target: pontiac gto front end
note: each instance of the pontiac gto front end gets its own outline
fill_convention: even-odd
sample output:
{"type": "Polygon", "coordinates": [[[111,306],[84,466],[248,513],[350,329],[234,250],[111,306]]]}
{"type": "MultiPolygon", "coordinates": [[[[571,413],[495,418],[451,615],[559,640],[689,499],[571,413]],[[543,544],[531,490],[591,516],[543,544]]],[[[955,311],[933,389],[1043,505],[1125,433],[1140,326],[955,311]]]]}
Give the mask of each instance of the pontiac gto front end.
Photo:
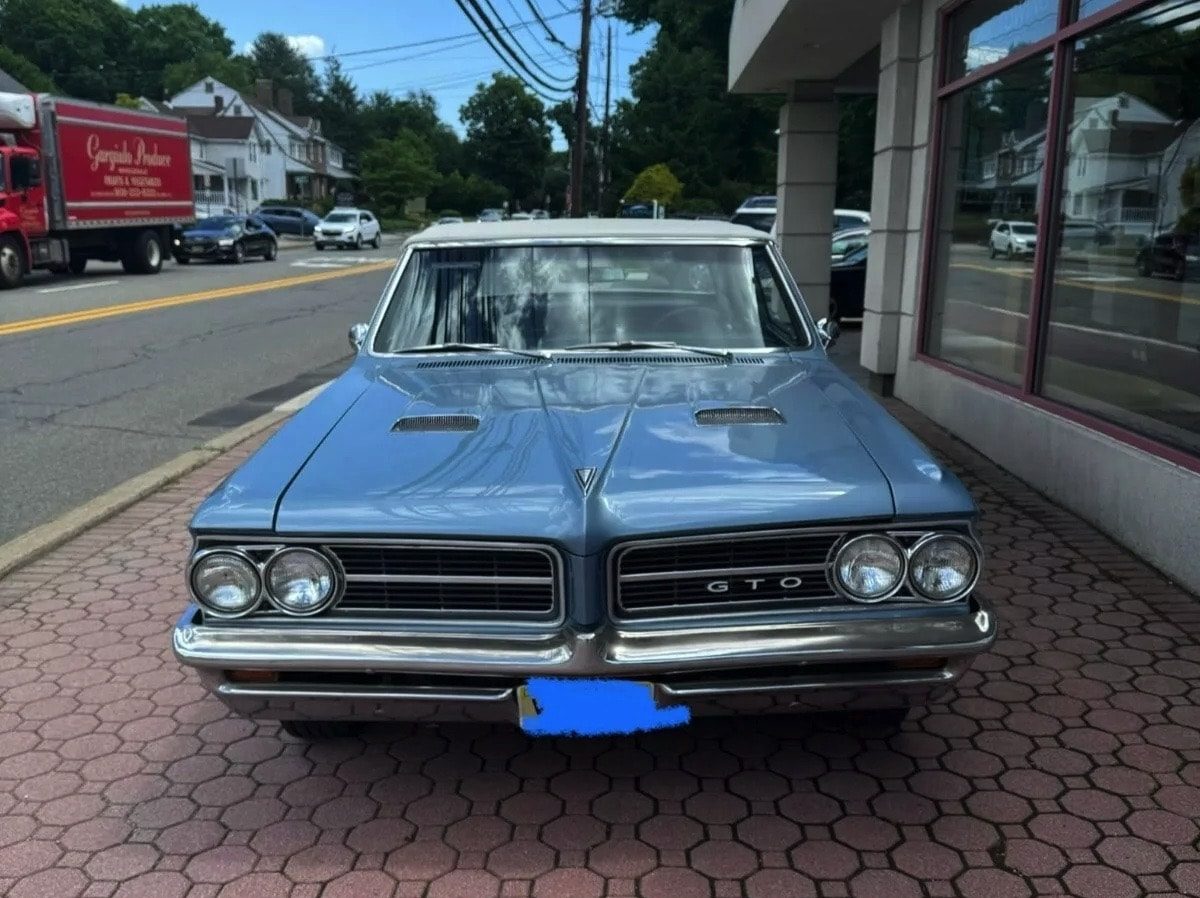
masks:
{"type": "Polygon", "coordinates": [[[691,714],[901,708],[927,701],[949,687],[996,636],[993,616],[974,591],[983,570],[974,503],[955,477],[827,359],[813,323],[766,236],[733,225],[654,222],[543,222],[435,227],[410,241],[352,368],[285,426],[201,506],[191,524],[196,545],[186,578],[192,602],[174,630],[174,650],[228,706],[247,716],[281,720],[302,736],[326,733],[330,723],[382,719],[513,721],[539,733],[552,725],[549,682],[584,701],[603,683],[638,689],[651,709],[687,709],[691,714]]]}

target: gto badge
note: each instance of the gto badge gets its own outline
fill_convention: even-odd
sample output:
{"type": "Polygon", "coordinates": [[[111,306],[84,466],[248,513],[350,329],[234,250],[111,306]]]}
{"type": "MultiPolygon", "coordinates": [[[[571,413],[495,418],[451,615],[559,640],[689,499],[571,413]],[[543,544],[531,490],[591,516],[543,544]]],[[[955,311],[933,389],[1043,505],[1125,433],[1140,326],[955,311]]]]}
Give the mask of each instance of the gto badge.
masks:
{"type": "MultiPolygon", "coordinates": [[[[748,578],[741,580],[734,581],[728,580],[718,580],[709,582],[706,586],[707,591],[714,593],[728,593],[734,585],[746,586],[751,591],[758,591],[762,584],[776,583],[773,579],[765,578],[748,578]]],[[[803,582],[802,578],[794,576],[787,576],[777,581],[777,587],[785,591],[800,588],[803,582]]]]}

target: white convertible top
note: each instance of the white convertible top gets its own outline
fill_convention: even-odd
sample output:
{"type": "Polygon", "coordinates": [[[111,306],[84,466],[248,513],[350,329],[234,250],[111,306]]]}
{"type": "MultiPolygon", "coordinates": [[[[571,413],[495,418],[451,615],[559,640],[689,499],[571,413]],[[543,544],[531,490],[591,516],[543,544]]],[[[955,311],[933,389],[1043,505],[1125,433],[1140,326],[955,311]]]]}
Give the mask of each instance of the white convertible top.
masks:
{"type": "Polygon", "coordinates": [[[540,241],[577,240],[583,241],[613,239],[634,240],[711,240],[715,242],[731,240],[769,241],[768,235],[756,229],[721,221],[677,219],[650,219],[585,218],[577,219],[528,220],[460,223],[431,226],[410,236],[407,243],[422,244],[449,242],[540,241]]]}

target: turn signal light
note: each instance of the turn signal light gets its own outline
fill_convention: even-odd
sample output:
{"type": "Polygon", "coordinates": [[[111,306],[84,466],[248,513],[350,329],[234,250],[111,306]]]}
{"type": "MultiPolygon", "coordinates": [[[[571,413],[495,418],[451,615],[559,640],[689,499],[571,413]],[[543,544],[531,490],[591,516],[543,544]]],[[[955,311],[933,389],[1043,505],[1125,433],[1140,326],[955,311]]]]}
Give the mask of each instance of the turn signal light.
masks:
{"type": "Polygon", "coordinates": [[[232,670],[226,671],[226,676],[229,681],[237,683],[273,683],[278,682],[278,672],[270,670],[252,670],[232,670]]]}

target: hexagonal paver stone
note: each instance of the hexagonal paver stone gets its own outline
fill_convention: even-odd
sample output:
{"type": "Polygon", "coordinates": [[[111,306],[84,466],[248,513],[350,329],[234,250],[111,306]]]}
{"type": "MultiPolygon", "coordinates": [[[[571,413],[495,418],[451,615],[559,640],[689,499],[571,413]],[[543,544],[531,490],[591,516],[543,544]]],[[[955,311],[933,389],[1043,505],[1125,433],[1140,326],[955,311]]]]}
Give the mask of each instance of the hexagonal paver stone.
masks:
{"type": "Polygon", "coordinates": [[[635,879],[651,871],[657,864],[658,860],[656,852],[644,842],[632,839],[618,839],[605,842],[590,850],[588,857],[588,867],[605,878],[616,879],[635,879]]]}
{"type": "Polygon", "coordinates": [[[534,880],[532,895],[536,898],[600,898],[604,890],[604,882],[598,875],[587,869],[574,868],[553,870],[538,877],[534,880]]]}

